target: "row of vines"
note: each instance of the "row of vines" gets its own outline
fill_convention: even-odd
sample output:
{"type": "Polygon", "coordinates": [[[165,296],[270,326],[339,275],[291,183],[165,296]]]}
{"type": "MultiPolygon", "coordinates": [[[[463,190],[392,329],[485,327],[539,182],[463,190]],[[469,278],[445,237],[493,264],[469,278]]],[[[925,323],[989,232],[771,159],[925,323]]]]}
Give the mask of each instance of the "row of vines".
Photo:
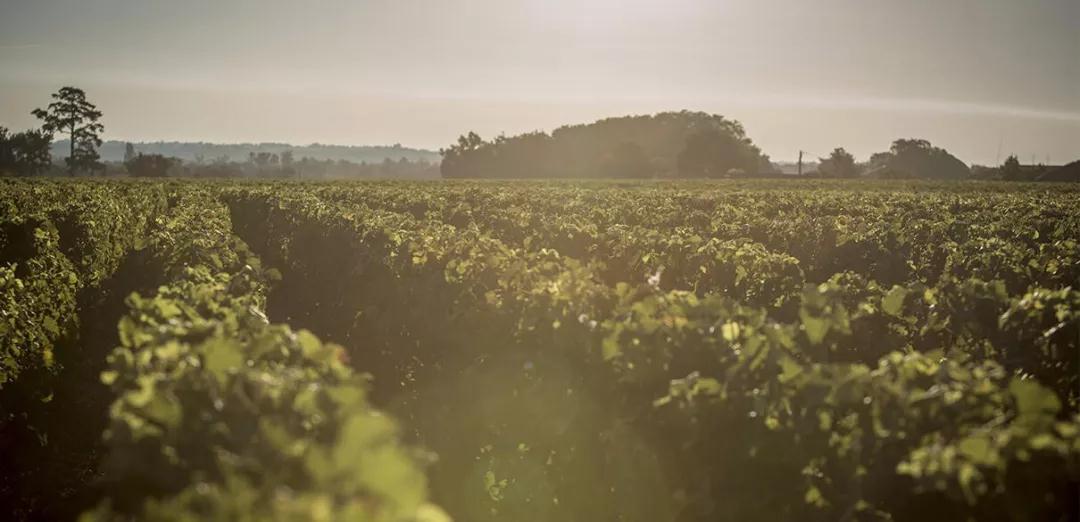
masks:
{"type": "Polygon", "coordinates": [[[366,376],[347,367],[340,347],[266,319],[266,291],[275,278],[233,233],[228,213],[215,188],[184,184],[58,183],[4,186],[11,198],[5,209],[5,305],[2,311],[5,365],[0,441],[13,460],[36,459],[5,468],[0,493],[15,519],[146,520],[353,520],[435,522],[447,519],[443,512],[427,502],[422,451],[400,444],[397,423],[369,405],[366,376]],[[125,306],[112,319],[115,347],[101,350],[79,323],[92,315],[78,305],[94,303],[83,295],[106,293],[127,285],[108,278],[126,263],[121,279],[142,279],[142,291],[126,295],[125,306]],[[84,407],[97,407],[96,429],[78,425],[84,407]],[[100,358],[91,381],[76,371],[88,358],[100,358]],[[92,440],[70,441],[72,431],[92,440]],[[89,454],[71,455],[73,445],[89,454]]]}
{"type": "Polygon", "coordinates": [[[862,520],[1073,520],[1080,499],[1080,193],[1066,188],[914,183],[745,182],[713,183],[170,183],[14,183],[2,186],[2,375],[7,425],[25,425],[41,439],[33,410],[62,388],[70,373],[61,347],[78,346],[84,297],[105,292],[133,258],[152,277],[124,302],[114,342],[95,377],[109,403],[85,479],[72,496],[86,517],[394,520],[535,521],[862,520]]]}

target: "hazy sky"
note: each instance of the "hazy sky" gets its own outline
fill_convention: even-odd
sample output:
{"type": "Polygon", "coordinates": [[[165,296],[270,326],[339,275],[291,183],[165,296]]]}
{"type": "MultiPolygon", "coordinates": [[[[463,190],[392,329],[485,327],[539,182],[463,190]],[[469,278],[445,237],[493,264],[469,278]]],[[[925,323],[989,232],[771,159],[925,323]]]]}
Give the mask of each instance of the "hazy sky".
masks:
{"type": "Polygon", "coordinates": [[[469,129],[487,137],[590,121],[606,116],[687,109],[718,113],[742,121],[751,137],[775,159],[793,159],[799,149],[822,155],[842,145],[862,159],[900,137],[921,137],[947,148],[969,163],[992,163],[1010,153],[1056,163],[1080,158],[1080,0],[424,0],[183,0],[0,0],[0,125],[21,129],[35,124],[28,111],[48,103],[48,94],[66,83],[82,87],[103,111],[107,138],[141,140],[268,141],[406,145],[439,148],[469,129]]]}

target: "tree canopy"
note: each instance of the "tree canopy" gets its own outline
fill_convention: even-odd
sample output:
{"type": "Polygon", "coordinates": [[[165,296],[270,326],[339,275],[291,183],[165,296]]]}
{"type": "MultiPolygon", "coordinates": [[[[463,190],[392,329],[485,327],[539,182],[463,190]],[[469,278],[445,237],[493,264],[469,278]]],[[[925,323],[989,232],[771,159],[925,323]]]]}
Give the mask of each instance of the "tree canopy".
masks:
{"type": "Polygon", "coordinates": [[[889,151],[875,154],[871,158],[871,174],[880,177],[952,179],[964,179],[970,175],[970,169],[966,164],[942,148],[934,147],[929,141],[921,139],[899,139],[894,141],[889,151]]]}
{"type": "Polygon", "coordinates": [[[1022,180],[1024,174],[1018,158],[1014,155],[1010,155],[1000,167],[1000,175],[1003,180],[1014,181],[1022,180]]]}
{"type": "Polygon", "coordinates": [[[81,89],[73,87],[64,87],[52,95],[54,101],[45,109],[33,109],[32,114],[43,121],[43,130],[51,135],[55,133],[67,134],[69,141],[69,156],[65,159],[70,176],[79,171],[93,172],[101,168],[97,148],[103,143],[99,135],[105,130],[99,120],[103,114],[93,104],[86,100],[85,92],[81,89]]]}
{"type": "Polygon", "coordinates": [[[723,177],[738,173],[755,174],[768,170],[768,160],[746,135],[740,123],[720,116],[699,112],[682,111],[649,115],[608,118],[589,124],[562,126],[551,133],[533,132],[511,137],[499,136],[488,142],[473,132],[461,136],[457,143],[443,150],[442,175],[448,178],[596,178],[639,178],[659,176],[698,177],[723,177]]]}
{"type": "Polygon", "coordinates": [[[0,127],[0,175],[5,173],[23,176],[27,176],[40,174],[48,170],[51,164],[50,150],[51,137],[47,132],[36,130],[29,130],[17,133],[10,133],[5,127],[0,127]]]}
{"type": "Polygon", "coordinates": [[[818,172],[823,176],[827,177],[846,178],[851,178],[859,176],[859,170],[854,157],[843,148],[835,148],[828,158],[819,158],[818,172]]]}
{"type": "Polygon", "coordinates": [[[170,169],[180,164],[179,160],[157,154],[143,154],[139,153],[129,160],[124,163],[130,175],[137,177],[166,177],[170,169]]]}

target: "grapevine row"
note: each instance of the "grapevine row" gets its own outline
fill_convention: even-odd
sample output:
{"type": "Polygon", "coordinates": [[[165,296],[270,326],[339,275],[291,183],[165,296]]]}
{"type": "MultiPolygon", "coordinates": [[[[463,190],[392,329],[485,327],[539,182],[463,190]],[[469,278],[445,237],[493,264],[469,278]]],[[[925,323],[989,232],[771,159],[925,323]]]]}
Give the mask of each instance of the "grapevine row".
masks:
{"type": "MultiPolygon", "coordinates": [[[[1011,296],[1003,283],[949,277],[932,287],[919,282],[882,288],[856,274],[845,273],[803,290],[795,301],[796,319],[780,323],[765,310],[719,295],[663,290],[653,283],[605,285],[591,262],[585,264],[552,251],[514,248],[471,227],[463,229],[401,213],[277,191],[243,190],[228,196],[242,235],[263,240],[262,250],[311,290],[310,302],[318,311],[312,325],[341,339],[383,340],[385,349],[353,353],[394,386],[422,390],[424,382],[442,382],[440,374],[470,371],[469,361],[515,353],[536,368],[568,356],[578,371],[577,382],[619,409],[619,418],[658,441],[679,441],[680,450],[650,448],[689,482],[672,484],[681,511],[716,516],[715,498],[746,498],[731,493],[750,486],[776,490],[767,502],[799,518],[835,519],[855,512],[894,512],[898,501],[930,511],[941,503],[961,514],[976,515],[1030,502],[998,479],[1022,471],[1033,453],[1060,477],[1076,477],[1075,403],[1077,291],[1039,288],[1011,296]],[[743,467],[716,463],[741,463],[760,469],[773,461],[778,467],[755,480],[730,473],[743,467]],[[906,430],[852,430],[879,423],[888,415],[910,428],[906,430]],[[944,429],[957,402],[973,414],[954,429],[944,429]],[[740,441],[713,451],[695,444],[727,438],[740,441]],[[955,462],[957,446],[976,454],[970,462],[955,462]],[[807,433],[817,433],[826,443],[809,446],[807,433]],[[814,399],[841,397],[811,411],[814,399]],[[853,396],[847,375],[862,376],[853,396]],[[875,405],[876,389],[892,396],[875,405]],[[887,485],[880,491],[866,491],[865,484],[887,485]],[[746,441],[774,441],[762,449],[746,441]],[[1030,402],[1040,404],[1038,414],[1026,409],[1030,402]],[[951,459],[946,466],[925,455],[951,459]]],[[[729,514],[751,516],[761,508],[737,501],[729,514]]],[[[1067,496],[1051,496],[1050,511],[1067,502],[1067,496]]]]}

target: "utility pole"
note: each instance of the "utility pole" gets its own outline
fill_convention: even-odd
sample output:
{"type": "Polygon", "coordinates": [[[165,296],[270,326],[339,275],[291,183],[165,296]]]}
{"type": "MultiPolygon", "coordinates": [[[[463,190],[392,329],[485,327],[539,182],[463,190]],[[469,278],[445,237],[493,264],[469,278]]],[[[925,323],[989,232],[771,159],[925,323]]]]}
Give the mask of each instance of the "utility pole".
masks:
{"type": "Polygon", "coordinates": [[[799,151],[798,164],[798,176],[802,177],[803,167],[803,154],[804,154],[802,150],[799,151]]]}

